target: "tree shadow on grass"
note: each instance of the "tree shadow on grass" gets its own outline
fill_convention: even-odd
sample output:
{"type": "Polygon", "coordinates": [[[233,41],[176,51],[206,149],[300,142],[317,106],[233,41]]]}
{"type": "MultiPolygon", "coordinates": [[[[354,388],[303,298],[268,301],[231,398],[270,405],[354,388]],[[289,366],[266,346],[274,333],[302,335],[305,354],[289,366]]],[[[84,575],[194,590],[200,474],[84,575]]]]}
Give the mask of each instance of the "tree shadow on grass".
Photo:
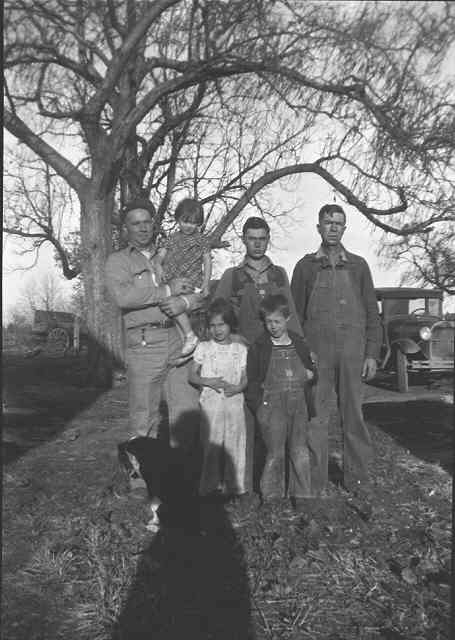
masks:
{"type": "Polygon", "coordinates": [[[415,456],[427,462],[440,464],[442,468],[453,475],[454,461],[453,405],[437,401],[412,401],[401,403],[383,403],[364,406],[364,416],[366,420],[372,422],[415,456]]]}
{"type": "MultiPolygon", "coordinates": [[[[141,464],[141,471],[147,481],[151,495],[157,494],[156,485],[164,501],[160,509],[161,528],[142,551],[135,577],[120,615],[115,625],[111,640],[174,640],[178,638],[189,638],[199,640],[253,640],[250,610],[250,594],[243,550],[229,517],[228,508],[222,498],[200,499],[196,495],[201,458],[199,447],[195,446],[192,451],[179,449],[160,450],[161,463],[167,458],[167,464],[161,466],[164,473],[158,481],[153,469],[143,470],[147,463],[141,464]]],[[[180,426],[186,443],[188,438],[187,420],[183,416],[180,426]]],[[[225,466],[233,463],[226,457],[225,466]]]]}
{"type": "Polygon", "coordinates": [[[2,424],[2,462],[6,465],[18,459],[30,450],[52,439],[65,429],[66,424],[78,414],[92,404],[106,389],[86,387],[87,363],[86,358],[70,356],[58,358],[40,355],[32,359],[26,359],[21,355],[13,355],[5,354],[2,361],[3,382],[2,397],[3,405],[2,424]]]}

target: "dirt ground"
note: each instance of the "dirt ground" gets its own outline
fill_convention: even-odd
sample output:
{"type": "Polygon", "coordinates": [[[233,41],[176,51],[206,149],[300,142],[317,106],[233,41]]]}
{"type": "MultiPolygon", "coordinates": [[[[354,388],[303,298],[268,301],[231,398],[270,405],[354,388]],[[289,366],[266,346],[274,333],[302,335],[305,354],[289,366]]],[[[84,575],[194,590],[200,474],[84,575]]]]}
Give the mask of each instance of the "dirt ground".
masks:
{"type": "MultiPolygon", "coordinates": [[[[332,462],[330,497],[314,516],[320,528],[315,532],[310,520],[287,509],[243,511],[228,504],[189,505],[189,519],[166,526],[156,535],[146,531],[143,507],[129,499],[116,462],[116,444],[123,440],[127,416],[127,397],[124,383],[106,393],[84,387],[86,368],[83,360],[39,357],[26,359],[20,354],[3,354],[3,542],[2,637],[6,640],[130,640],[195,638],[199,640],[299,639],[332,640],[440,640],[450,638],[450,605],[452,521],[451,516],[453,457],[453,379],[445,378],[412,385],[409,394],[397,396],[386,379],[367,387],[364,411],[375,445],[375,509],[371,520],[351,506],[337,480],[340,472],[332,462]]],[[[340,432],[333,428],[332,448],[339,448],[340,432]]]]}

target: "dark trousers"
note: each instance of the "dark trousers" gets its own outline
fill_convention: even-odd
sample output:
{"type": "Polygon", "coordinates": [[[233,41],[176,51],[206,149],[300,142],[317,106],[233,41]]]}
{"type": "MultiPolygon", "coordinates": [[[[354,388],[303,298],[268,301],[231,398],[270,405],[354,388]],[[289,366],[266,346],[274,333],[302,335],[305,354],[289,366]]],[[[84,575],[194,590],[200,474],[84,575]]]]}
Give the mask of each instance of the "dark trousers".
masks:
{"type": "Polygon", "coordinates": [[[311,493],[316,496],[326,489],[328,482],[328,428],[331,416],[338,406],[342,422],[344,446],[344,483],[348,488],[358,481],[366,480],[372,459],[372,450],[371,439],[362,414],[362,392],[361,371],[363,364],[363,355],[359,354],[358,346],[340,342],[339,350],[332,344],[332,350],[320,350],[319,369],[319,379],[315,391],[317,416],[309,422],[308,439],[311,463],[311,493]]]}

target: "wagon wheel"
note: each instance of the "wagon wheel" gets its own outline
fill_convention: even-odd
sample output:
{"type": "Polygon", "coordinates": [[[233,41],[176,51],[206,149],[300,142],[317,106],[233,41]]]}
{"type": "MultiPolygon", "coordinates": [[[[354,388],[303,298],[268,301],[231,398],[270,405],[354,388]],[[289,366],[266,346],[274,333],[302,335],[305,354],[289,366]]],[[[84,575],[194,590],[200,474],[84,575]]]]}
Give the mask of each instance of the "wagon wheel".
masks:
{"type": "Polygon", "coordinates": [[[56,327],[50,331],[48,335],[47,346],[51,348],[53,352],[54,351],[62,352],[66,352],[69,347],[70,343],[70,337],[67,331],[60,327],[56,327]]]}

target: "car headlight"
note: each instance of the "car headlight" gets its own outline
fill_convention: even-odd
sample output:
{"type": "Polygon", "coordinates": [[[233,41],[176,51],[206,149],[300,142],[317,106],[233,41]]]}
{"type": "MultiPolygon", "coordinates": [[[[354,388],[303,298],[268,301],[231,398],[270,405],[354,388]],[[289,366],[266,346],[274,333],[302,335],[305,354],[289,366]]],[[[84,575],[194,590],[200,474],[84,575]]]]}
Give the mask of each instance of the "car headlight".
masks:
{"type": "Polygon", "coordinates": [[[419,332],[421,339],[426,341],[430,340],[431,336],[431,329],[428,327],[422,327],[419,331],[419,332]]]}

